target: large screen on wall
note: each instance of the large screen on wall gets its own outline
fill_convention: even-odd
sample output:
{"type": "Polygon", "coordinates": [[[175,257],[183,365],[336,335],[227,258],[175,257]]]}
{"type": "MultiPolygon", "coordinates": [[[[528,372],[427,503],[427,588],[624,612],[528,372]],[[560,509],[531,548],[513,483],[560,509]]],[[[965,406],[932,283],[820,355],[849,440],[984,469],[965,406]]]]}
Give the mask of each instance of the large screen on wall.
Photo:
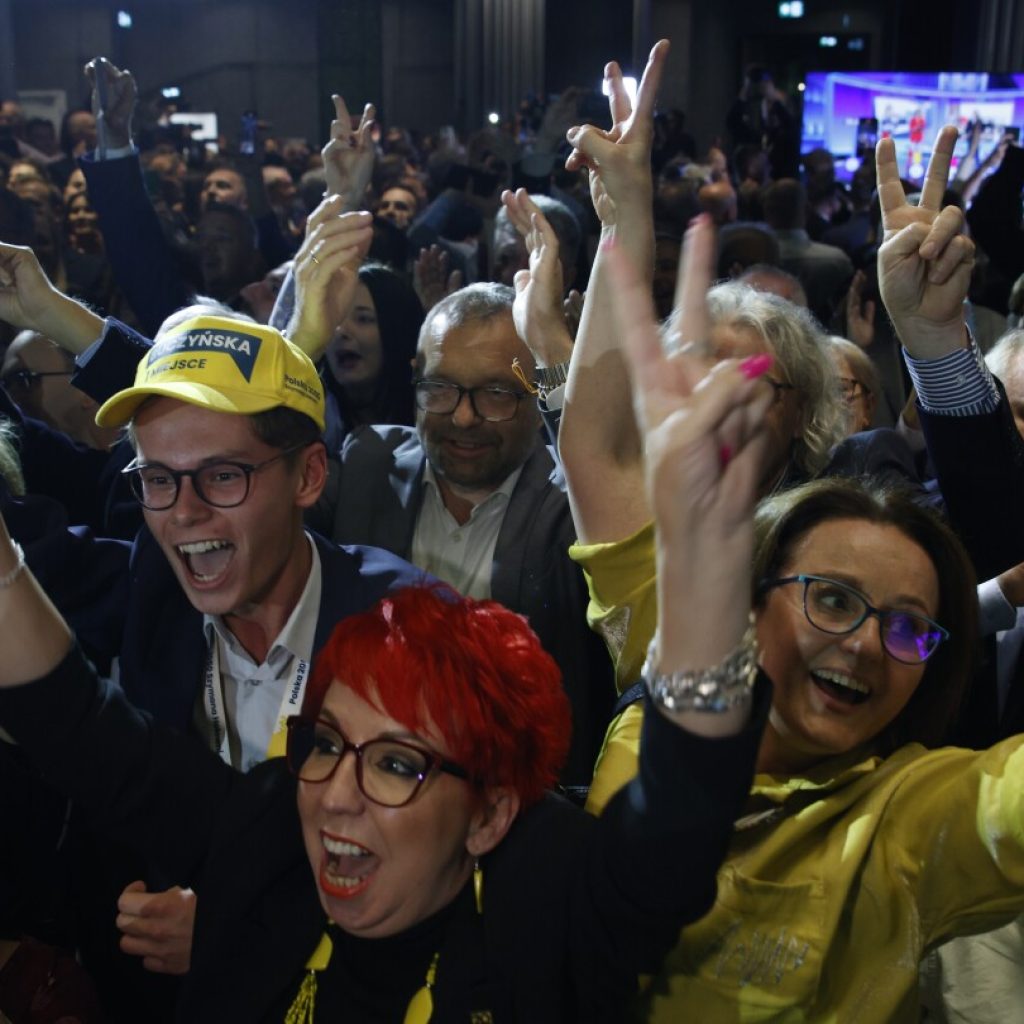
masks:
{"type": "Polygon", "coordinates": [[[961,134],[954,153],[951,176],[968,152],[975,124],[981,124],[977,160],[982,161],[1007,132],[1018,135],[1024,122],[1024,74],[993,74],[978,72],[810,72],[804,77],[802,153],[822,146],[836,157],[837,176],[848,181],[863,159],[871,155],[877,138],[893,137],[901,175],[913,181],[922,180],[935,136],[942,124],[956,124],[961,134]]]}

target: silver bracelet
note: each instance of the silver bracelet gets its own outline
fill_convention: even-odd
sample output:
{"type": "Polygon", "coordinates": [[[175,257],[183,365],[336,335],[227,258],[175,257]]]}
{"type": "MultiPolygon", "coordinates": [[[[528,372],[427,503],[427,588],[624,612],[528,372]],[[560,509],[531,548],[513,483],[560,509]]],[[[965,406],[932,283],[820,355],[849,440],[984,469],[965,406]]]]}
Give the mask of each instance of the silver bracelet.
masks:
{"type": "Polygon", "coordinates": [[[24,569],[26,564],[23,550],[19,543],[12,540],[11,543],[17,557],[16,564],[10,571],[0,578],[0,589],[4,589],[9,587],[15,583],[17,579],[24,569]]]}
{"type": "Polygon", "coordinates": [[[721,713],[749,699],[756,679],[758,668],[758,650],[754,616],[751,612],[747,628],[737,646],[719,665],[699,670],[683,670],[669,674],[662,674],[654,667],[657,656],[658,637],[656,633],[649,646],[641,674],[653,700],[670,711],[704,711],[721,713]]]}

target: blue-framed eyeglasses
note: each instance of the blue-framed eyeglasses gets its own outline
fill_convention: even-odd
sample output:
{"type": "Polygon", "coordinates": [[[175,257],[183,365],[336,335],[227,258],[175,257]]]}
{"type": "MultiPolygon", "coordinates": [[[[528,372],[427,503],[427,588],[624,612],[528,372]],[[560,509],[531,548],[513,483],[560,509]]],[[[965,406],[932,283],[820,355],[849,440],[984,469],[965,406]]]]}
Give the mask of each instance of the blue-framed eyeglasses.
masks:
{"type": "Polygon", "coordinates": [[[847,584],[821,576],[801,574],[765,582],[760,589],[762,593],[780,586],[798,583],[803,585],[803,610],[808,621],[819,630],[834,635],[848,634],[857,630],[870,615],[877,618],[880,624],[881,641],[886,652],[897,661],[908,664],[920,664],[927,660],[950,634],[945,628],[923,615],[899,609],[883,610],[873,607],[861,593],[847,584]]]}

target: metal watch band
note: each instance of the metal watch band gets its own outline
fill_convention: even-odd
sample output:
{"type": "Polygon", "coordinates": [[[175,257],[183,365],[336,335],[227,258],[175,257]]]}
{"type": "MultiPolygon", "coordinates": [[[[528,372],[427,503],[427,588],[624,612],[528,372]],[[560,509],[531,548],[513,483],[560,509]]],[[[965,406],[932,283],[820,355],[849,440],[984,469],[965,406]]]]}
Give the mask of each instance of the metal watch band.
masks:
{"type": "Polygon", "coordinates": [[[569,366],[569,360],[551,367],[536,368],[534,380],[539,390],[544,391],[551,390],[566,382],[569,366]]]}

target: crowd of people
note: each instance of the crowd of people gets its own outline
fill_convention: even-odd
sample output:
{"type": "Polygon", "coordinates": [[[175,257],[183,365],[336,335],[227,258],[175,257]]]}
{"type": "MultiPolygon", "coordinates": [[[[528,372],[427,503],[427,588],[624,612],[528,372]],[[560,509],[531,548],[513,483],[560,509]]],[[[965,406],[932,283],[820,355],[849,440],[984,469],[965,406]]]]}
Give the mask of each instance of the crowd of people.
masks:
{"type": "Polygon", "coordinates": [[[379,124],[372,103],[354,117],[339,95],[324,147],[260,137],[252,152],[208,152],[139,117],[135,78],[100,57],[85,68],[101,118],[76,110],[58,134],[0,105],[0,814],[0,1018],[12,1021],[530,1021],[1009,1021],[1022,1003],[1024,886],[1024,331],[1014,328],[1023,298],[1020,149],[1007,140],[979,174],[949,180],[957,129],[940,125],[923,182],[902,181],[890,138],[845,186],[824,150],[795,161],[792,111],[763,68],[749,71],[723,138],[701,153],[678,112],[655,111],[669,43],[658,42],[632,100],[617,63],[605,65],[610,120],[588,123],[577,89],[466,141],[379,124]]]}

